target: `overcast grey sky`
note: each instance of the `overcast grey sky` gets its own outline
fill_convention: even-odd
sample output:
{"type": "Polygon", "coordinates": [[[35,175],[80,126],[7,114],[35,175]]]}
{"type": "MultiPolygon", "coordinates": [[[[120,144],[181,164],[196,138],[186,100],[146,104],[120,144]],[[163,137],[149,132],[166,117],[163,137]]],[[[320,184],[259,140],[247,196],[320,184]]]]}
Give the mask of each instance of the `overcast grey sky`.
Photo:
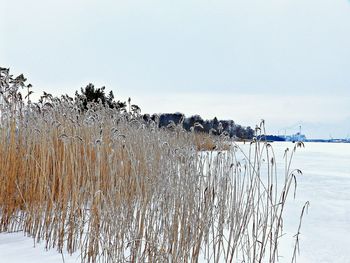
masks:
{"type": "Polygon", "coordinates": [[[262,118],[266,120],[268,130],[274,134],[287,129],[287,133],[296,132],[299,123],[308,137],[346,137],[350,131],[350,0],[179,0],[175,1],[157,0],[146,1],[68,0],[55,1],[51,0],[0,0],[1,5],[0,28],[0,66],[10,67],[14,73],[24,73],[34,86],[37,96],[44,90],[57,95],[64,93],[73,94],[75,90],[91,82],[99,86],[104,85],[113,91],[118,99],[126,100],[129,96],[146,112],[182,112],[188,115],[197,113],[206,118],[232,119],[241,124],[254,126],[262,118]]]}

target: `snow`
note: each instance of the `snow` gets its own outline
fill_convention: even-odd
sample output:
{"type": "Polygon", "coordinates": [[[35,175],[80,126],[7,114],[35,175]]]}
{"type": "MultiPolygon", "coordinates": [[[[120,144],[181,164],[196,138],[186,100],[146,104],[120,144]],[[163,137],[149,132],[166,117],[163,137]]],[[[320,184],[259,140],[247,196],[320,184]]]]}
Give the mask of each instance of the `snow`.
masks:
{"type": "MultiPolygon", "coordinates": [[[[335,144],[313,143],[306,143],[305,148],[298,151],[294,160],[294,166],[299,168],[303,171],[303,175],[298,177],[298,182],[297,195],[295,200],[291,200],[287,206],[285,221],[285,227],[286,237],[290,236],[296,233],[298,222],[296,215],[300,214],[301,208],[305,201],[310,201],[310,207],[308,212],[304,217],[302,223],[300,239],[300,254],[298,258],[298,262],[306,263],[317,262],[328,262],[337,263],[350,262],[350,255],[348,252],[350,245],[350,144],[335,144]]],[[[293,245],[286,241],[281,244],[283,253],[288,254],[286,251],[293,245]]],[[[278,152],[287,145],[284,143],[280,143],[276,146],[279,148],[278,152]]]]}
{"type": "MultiPolygon", "coordinates": [[[[297,232],[301,210],[306,201],[310,201],[310,208],[303,218],[300,237],[300,253],[296,262],[307,263],[316,263],[328,262],[337,263],[350,262],[350,254],[348,250],[350,246],[350,144],[305,143],[305,149],[298,149],[293,162],[293,167],[301,169],[303,173],[298,179],[297,194],[295,199],[290,196],[285,213],[284,229],[285,235],[281,238],[280,249],[280,262],[290,262],[294,245],[294,236],[297,232]]],[[[27,237],[21,232],[15,233],[0,233],[0,262],[16,263],[21,262],[36,263],[45,262],[56,263],[63,262],[62,256],[54,249],[46,251],[43,244],[34,244],[32,237],[27,237]]],[[[293,148],[293,143],[277,142],[273,144],[279,166],[283,166],[283,156],[285,148],[293,148]]],[[[80,262],[79,254],[75,253],[72,257],[64,253],[64,263],[80,262]]]]}
{"type": "Polygon", "coordinates": [[[62,255],[58,253],[55,249],[46,250],[44,244],[34,244],[33,239],[27,236],[24,236],[23,232],[18,232],[14,233],[0,233],[0,262],[15,263],[39,263],[43,262],[48,263],[75,263],[80,262],[79,254],[77,253],[71,256],[65,253],[62,255]]]}

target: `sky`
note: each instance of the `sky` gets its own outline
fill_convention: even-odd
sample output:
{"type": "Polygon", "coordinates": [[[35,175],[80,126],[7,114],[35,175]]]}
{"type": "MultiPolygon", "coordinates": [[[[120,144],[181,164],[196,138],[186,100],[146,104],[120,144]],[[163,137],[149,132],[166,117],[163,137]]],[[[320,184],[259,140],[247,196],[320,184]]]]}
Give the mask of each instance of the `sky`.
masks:
{"type": "Polygon", "coordinates": [[[142,108],[142,113],[181,112],[188,116],[198,114],[207,119],[232,119],[237,123],[253,127],[264,119],[269,133],[280,134],[297,132],[301,124],[303,133],[310,138],[350,137],[350,0],[179,0],[175,1],[157,0],[130,0],[126,1],[112,0],[32,0],[0,0],[1,11],[0,22],[0,67],[10,67],[13,74],[23,73],[33,85],[37,98],[44,90],[55,95],[66,94],[73,95],[75,91],[91,83],[113,91],[117,99],[126,101],[129,97],[142,108]]]}

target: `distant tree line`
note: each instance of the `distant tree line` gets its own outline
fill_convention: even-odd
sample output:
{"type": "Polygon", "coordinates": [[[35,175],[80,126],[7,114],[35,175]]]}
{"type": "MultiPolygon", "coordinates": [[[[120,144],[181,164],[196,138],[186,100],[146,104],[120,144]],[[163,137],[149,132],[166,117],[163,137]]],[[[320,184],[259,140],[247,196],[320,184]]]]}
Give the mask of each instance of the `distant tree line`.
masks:
{"type": "Polygon", "coordinates": [[[188,117],[181,113],[164,113],[159,115],[155,115],[157,114],[149,115],[147,114],[143,115],[144,120],[146,121],[159,119],[159,127],[168,127],[172,125],[181,125],[185,130],[189,131],[193,130],[197,132],[202,132],[211,134],[216,135],[220,135],[224,134],[232,138],[233,137],[241,139],[252,139],[254,136],[254,130],[250,127],[244,127],[236,123],[232,120],[218,120],[216,117],[211,120],[205,120],[199,115],[195,115],[188,117]]]}
{"type": "Polygon", "coordinates": [[[287,140],[283,137],[274,135],[261,135],[257,136],[258,141],[259,140],[268,141],[285,141],[287,140]]]}
{"type": "MultiPolygon", "coordinates": [[[[181,113],[164,113],[159,115],[153,114],[154,115],[145,114],[141,116],[145,122],[153,121],[157,121],[159,128],[166,127],[173,125],[181,125],[185,130],[189,131],[193,130],[197,132],[202,132],[217,135],[224,134],[232,138],[233,137],[241,139],[252,139],[254,136],[254,130],[250,127],[244,127],[236,123],[232,120],[218,120],[216,117],[211,120],[205,120],[199,115],[195,115],[188,117],[181,113]]],[[[80,101],[82,110],[86,110],[88,102],[102,103],[102,104],[111,108],[115,108],[121,111],[127,111],[127,104],[128,103],[114,100],[114,96],[111,90],[107,96],[105,93],[105,87],[99,88],[96,89],[93,84],[88,84],[85,88],[81,88],[80,94],[76,90],[75,97],[75,101],[80,101]]],[[[130,97],[128,101],[129,112],[136,114],[140,114],[141,110],[139,106],[131,103],[130,97]]]]}

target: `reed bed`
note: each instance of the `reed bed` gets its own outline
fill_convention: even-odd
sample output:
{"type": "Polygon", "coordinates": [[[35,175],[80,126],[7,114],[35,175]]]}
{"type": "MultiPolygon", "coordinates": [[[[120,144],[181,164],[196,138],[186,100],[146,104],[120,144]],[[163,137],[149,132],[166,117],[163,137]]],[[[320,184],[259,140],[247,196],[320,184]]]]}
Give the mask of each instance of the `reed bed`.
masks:
{"type": "MultiPolygon", "coordinates": [[[[250,142],[249,150],[245,152],[235,143],[224,151],[198,151],[198,134],[186,132],[179,126],[172,129],[159,129],[157,123],[153,121],[146,123],[136,114],[124,113],[95,104],[90,105],[86,112],[81,112],[75,102],[63,97],[45,101],[39,105],[29,104],[24,106],[10,101],[2,104],[0,130],[0,232],[23,231],[37,241],[45,242],[47,248],[55,248],[59,251],[80,252],[81,262],[197,262],[202,260],[210,262],[277,262],[279,258],[278,247],[279,239],[283,232],[283,213],[287,198],[299,170],[292,170],[291,159],[298,145],[285,155],[285,174],[277,174],[276,162],[271,144],[261,141],[250,142]]],[[[221,149],[220,145],[227,145],[227,138],[217,138],[215,144],[221,149]]]]}

